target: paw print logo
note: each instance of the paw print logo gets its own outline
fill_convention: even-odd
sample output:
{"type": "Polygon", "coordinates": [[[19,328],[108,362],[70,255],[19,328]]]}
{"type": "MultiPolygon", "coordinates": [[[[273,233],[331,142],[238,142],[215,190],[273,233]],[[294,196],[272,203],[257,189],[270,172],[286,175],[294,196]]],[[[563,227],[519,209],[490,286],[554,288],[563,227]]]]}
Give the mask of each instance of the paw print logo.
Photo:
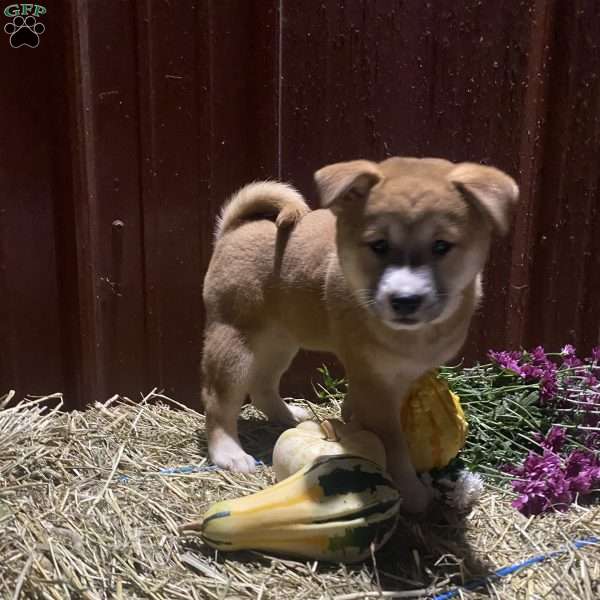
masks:
{"type": "Polygon", "coordinates": [[[11,47],[16,48],[23,46],[27,46],[31,48],[36,48],[39,44],[39,37],[45,30],[45,26],[32,15],[23,18],[22,16],[16,16],[8,23],[4,26],[4,30],[10,37],[10,43],[11,47]]]}

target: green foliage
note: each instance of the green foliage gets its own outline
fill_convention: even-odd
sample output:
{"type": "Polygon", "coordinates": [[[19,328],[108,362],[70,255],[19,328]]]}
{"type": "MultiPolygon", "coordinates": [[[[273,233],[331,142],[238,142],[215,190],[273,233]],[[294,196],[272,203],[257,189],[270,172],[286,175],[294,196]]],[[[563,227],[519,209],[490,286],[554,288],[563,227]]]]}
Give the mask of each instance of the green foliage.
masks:
{"type": "Polygon", "coordinates": [[[444,367],[440,370],[442,375],[448,382],[450,388],[459,396],[469,427],[469,431],[465,447],[461,453],[462,460],[469,469],[502,479],[507,477],[500,472],[503,465],[517,463],[530,451],[540,447],[532,437],[532,432],[547,431],[552,423],[552,415],[539,406],[539,383],[528,384],[511,374],[499,370],[491,365],[478,365],[472,368],[444,367]]]}
{"type": "Polygon", "coordinates": [[[335,378],[330,372],[327,366],[325,365],[317,369],[322,378],[322,382],[316,384],[313,388],[320,401],[334,401],[340,404],[343,400],[347,391],[347,383],[345,378],[335,378]]]}

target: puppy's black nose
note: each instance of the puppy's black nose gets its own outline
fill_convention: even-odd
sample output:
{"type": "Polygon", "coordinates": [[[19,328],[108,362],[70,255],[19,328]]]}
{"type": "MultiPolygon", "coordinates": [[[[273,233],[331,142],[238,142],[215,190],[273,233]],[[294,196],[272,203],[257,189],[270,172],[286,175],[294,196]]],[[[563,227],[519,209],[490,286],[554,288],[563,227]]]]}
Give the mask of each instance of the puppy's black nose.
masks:
{"type": "Polygon", "coordinates": [[[398,315],[405,316],[413,314],[419,307],[422,303],[424,296],[420,295],[392,295],[390,298],[390,303],[392,308],[398,315]]]}

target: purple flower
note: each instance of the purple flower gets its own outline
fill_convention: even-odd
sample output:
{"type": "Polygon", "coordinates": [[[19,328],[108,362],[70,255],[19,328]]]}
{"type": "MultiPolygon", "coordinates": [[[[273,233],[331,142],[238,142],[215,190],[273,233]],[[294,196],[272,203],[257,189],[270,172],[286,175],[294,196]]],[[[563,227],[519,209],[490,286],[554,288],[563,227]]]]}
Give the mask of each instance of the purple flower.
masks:
{"type": "Polygon", "coordinates": [[[498,364],[503,369],[512,371],[519,376],[524,377],[526,376],[522,373],[519,361],[522,357],[522,353],[517,351],[500,351],[500,352],[489,350],[487,355],[498,364]]]}
{"type": "Polygon", "coordinates": [[[547,401],[553,398],[556,394],[558,390],[557,377],[557,366],[546,357],[543,359],[534,359],[533,367],[532,371],[538,376],[534,377],[540,381],[540,397],[542,401],[547,401]]]}
{"type": "Polygon", "coordinates": [[[543,364],[547,363],[549,359],[547,357],[544,349],[542,346],[538,346],[531,351],[531,355],[534,361],[538,364],[543,364]]]}
{"type": "MultiPolygon", "coordinates": [[[[512,487],[520,496],[511,504],[526,516],[534,515],[551,510],[566,510],[578,494],[584,496],[589,494],[600,485],[600,465],[598,457],[589,452],[578,450],[568,455],[564,461],[553,451],[545,450],[543,455],[530,453],[521,467],[513,467],[508,471],[520,478],[512,482],[512,487]]],[[[562,447],[564,433],[563,428],[557,427],[551,429],[544,442],[562,447]]]]}
{"type": "Polygon", "coordinates": [[[555,396],[558,390],[557,377],[557,367],[555,363],[550,360],[541,346],[538,346],[530,352],[531,362],[523,367],[526,378],[538,380],[540,384],[540,397],[542,401],[549,401],[555,396]]]}
{"type": "Polygon", "coordinates": [[[548,401],[555,397],[558,390],[558,385],[556,379],[556,371],[547,371],[542,377],[540,381],[540,397],[542,401],[548,401]]]}
{"type": "Polygon", "coordinates": [[[596,487],[600,485],[600,463],[597,457],[592,453],[580,450],[575,450],[567,457],[565,468],[566,474],[570,481],[570,488],[574,491],[583,494],[588,494],[596,487]]]}
{"type": "Polygon", "coordinates": [[[533,432],[533,438],[539,443],[541,454],[530,453],[520,465],[503,467],[505,471],[515,477],[512,486],[518,497],[512,505],[526,515],[534,515],[553,510],[566,510],[579,494],[582,498],[600,491],[600,437],[600,391],[600,347],[593,348],[591,357],[584,362],[578,357],[574,345],[568,344],[561,349],[559,361],[552,360],[540,345],[529,352],[503,351],[489,351],[489,356],[500,368],[513,373],[528,383],[535,382],[539,385],[539,405],[542,410],[561,408],[565,424],[574,428],[568,431],[566,426],[556,425],[550,428],[545,435],[533,432]],[[585,450],[566,450],[568,442],[576,437],[584,444],[585,450]]]}
{"type": "Polygon", "coordinates": [[[525,515],[529,516],[552,510],[565,510],[572,501],[573,496],[563,470],[559,456],[551,452],[546,451],[543,456],[530,453],[526,459],[518,474],[521,478],[512,482],[513,490],[519,493],[519,497],[513,502],[513,506],[525,515]]]}
{"type": "MultiPolygon", "coordinates": [[[[522,378],[539,382],[540,386],[540,399],[544,402],[551,400],[556,394],[558,390],[557,375],[558,368],[556,364],[549,359],[543,347],[539,346],[532,350],[529,354],[523,352],[511,351],[496,351],[490,350],[487,355],[493,360],[502,368],[510,371],[522,378]]],[[[566,346],[562,349],[568,351],[568,356],[571,356],[575,349],[571,346],[566,346]]]]}
{"type": "Polygon", "coordinates": [[[548,496],[546,487],[542,481],[530,481],[523,485],[519,488],[520,495],[512,502],[512,506],[526,516],[537,515],[547,511],[551,506],[551,501],[548,496]]]}
{"type": "Polygon", "coordinates": [[[540,441],[540,445],[544,448],[552,452],[557,453],[561,451],[567,440],[566,434],[567,432],[566,428],[554,425],[550,429],[544,438],[540,441]]]}
{"type": "Polygon", "coordinates": [[[532,379],[536,379],[540,380],[545,376],[546,372],[543,368],[532,363],[526,363],[521,368],[521,372],[525,378],[532,379]]]}
{"type": "Polygon", "coordinates": [[[582,366],[584,364],[582,360],[577,357],[575,348],[571,344],[567,344],[562,348],[561,353],[563,361],[561,366],[568,368],[574,368],[582,366]]]}
{"type": "Polygon", "coordinates": [[[520,512],[526,516],[537,515],[543,513],[546,509],[547,501],[545,497],[542,493],[536,493],[530,492],[521,494],[518,498],[512,501],[511,505],[520,512]]]}

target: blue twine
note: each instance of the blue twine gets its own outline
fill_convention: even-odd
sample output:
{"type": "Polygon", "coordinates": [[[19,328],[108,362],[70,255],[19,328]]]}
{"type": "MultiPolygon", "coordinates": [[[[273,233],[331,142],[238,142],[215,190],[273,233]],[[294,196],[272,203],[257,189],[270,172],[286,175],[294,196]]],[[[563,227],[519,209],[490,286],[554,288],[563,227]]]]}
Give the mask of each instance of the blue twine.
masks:
{"type": "MultiPolygon", "coordinates": [[[[461,589],[466,590],[472,590],[483,586],[491,580],[508,576],[520,570],[563,554],[569,549],[566,549],[554,551],[549,553],[532,557],[521,562],[498,569],[493,573],[486,577],[472,580],[447,592],[434,596],[432,600],[448,600],[455,597],[459,594],[461,589]]],[[[594,536],[587,539],[573,541],[572,546],[576,549],[584,548],[583,547],[600,543],[600,538],[594,536]]]]}
{"type": "MultiPolygon", "coordinates": [[[[164,468],[159,470],[158,473],[163,475],[182,474],[187,474],[200,472],[221,470],[221,468],[215,465],[206,465],[198,466],[190,465],[192,466],[187,466],[164,468]]],[[[256,466],[265,466],[264,462],[254,458],[256,466]]]]}
{"type": "MultiPolygon", "coordinates": [[[[215,465],[203,465],[199,466],[195,465],[189,465],[185,466],[162,468],[155,474],[166,475],[191,474],[200,472],[215,471],[221,470],[221,468],[215,465]]],[[[117,478],[119,482],[126,483],[133,479],[129,476],[123,475],[117,478]]],[[[263,461],[255,459],[256,466],[267,466],[263,461]]]]}

